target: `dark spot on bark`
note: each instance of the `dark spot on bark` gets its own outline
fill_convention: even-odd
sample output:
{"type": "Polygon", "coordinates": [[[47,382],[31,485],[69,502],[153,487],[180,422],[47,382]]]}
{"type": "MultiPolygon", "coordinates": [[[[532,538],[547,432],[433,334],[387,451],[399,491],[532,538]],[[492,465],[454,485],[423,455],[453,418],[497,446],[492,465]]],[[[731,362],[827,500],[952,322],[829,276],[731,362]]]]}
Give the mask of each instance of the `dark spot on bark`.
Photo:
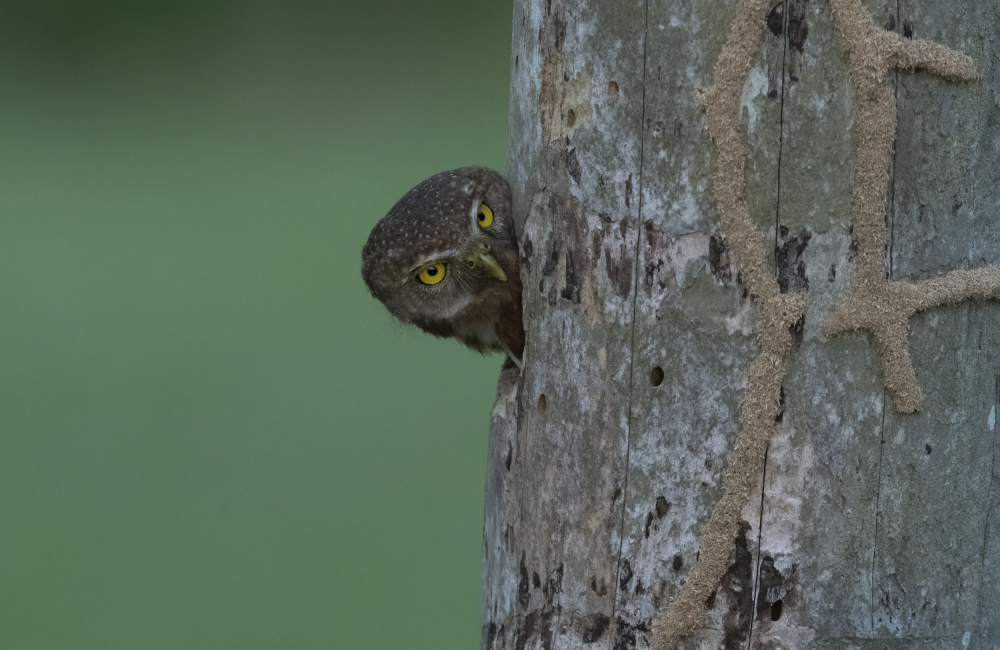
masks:
{"type": "Polygon", "coordinates": [[[794,1],[789,4],[788,25],[788,39],[789,45],[801,54],[804,50],[804,44],[808,35],[808,28],[806,20],[806,14],[805,1],[799,2],[794,1]]]}
{"type": "Polygon", "coordinates": [[[957,216],[958,210],[962,207],[963,203],[956,200],[953,203],[951,210],[952,216],[957,216]]]}
{"type": "Polygon", "coordinates": [[[676,554],[673,559],[672,563],[672,567],[674,571],[679,571],[683,566],[683,559],[680,554],[676,554]]]}
{"type": "Polygon", "coordinates": [[[658,260],[655,262],[651,262],[646,265],[644,283],[645,281],[646,286],[651,287],[655,278],[655,275],[662,265],[662,260],[658,260]]]}
{"type": "Polygon", "coordinates": [[[706,600],[706,609],[713,609],[715,606],[717,598],[717,591],[713,591],[706,600]]]}
{"type": "Polygon", "coordinates": [[[611,503],[615,503],[617,499],[621,496],[622,492],[621,488],[617,486],[614,489],[611,499],[611,503]]]}
{"type": "Polygon", "coordinates": [[[617,617],[615,637],[612,647],[613,650],[634,650],[637,646],[638,636],[645,633],[649,630],[648,626],[643,622],[636,624],[629,624],[622,617],[617,617]]]}
{"type": "Polygon", "coordinates": [[[645,538],[649,538],[650,529],[653,519],[653,513],[648,513],[646,518],[644,534],[645,538]]]}
{"type": "Polygon", "coordinates": [[[580,303],[580,289],[579,280],[575,272],[575,268],[572,253],[568,250],[566,256],[565,278],[566,284],[560,295],[565,299],[576,303],[580,303]]]}
{"type": "Polygon", "coordinates": [[[786,227],[780,227],[781,238],[786,240],[776,248],[776,264],[778,275],[778,281],[781,293],[808,291],[809,285],[804,257],[804,253],[812,236],[810,232],[804,229],[796,236],[785,239],[789,233],[786,227]]]}
{"type": "Polygon", "coordinates": [[[508,442],[508,450],[505,461],[505,466],[508,471],[510,470],[512,459],[512,445],[508,442]]]}
{"type": "Polygon", "coordinates": [[[491,649],[496,638],[497,630],[495,622],[491,621],[487,627],[484,634],[485,638],[484,646],[491,649]]]}
{"type": "Polygon", "coordinates": [[[610,625],[610,618],[602,614],[593,614],[586,617],[582,620],[583,629],[582,636],[583,643],[592,643],[600,640],[610,625]]]}
{"type": "Polygon", "coordinates": [[[804,336],[804,331],[805,317],[803,314],[789,329],[792,336],[792,341],[793,349],[797,350],[802,344],[804,336]]]}
{"type": "Polygon", "coordinates": [[[739,529],[735,539],[733,561],[720,583],[720,590],[724,595],[728,607],[723,616],[723,625],[724,633],[722,647],[726,650],[739,650],[746,646],[746,640],[749,633],[753,612],[753,559],[747,545],[747,533],[751,528],[750,524],[742,520],[739,523],[739,529]]]}
{"type": "Polygon", "coordinates": [[[627,298],[630,293],[632,281],[632,258],[624,257],[619,263],[612,258],[610,249],[604,248],[607,273],[617,294],[623,298],[627,298]]]}
{"type": "Polygon", "coordinates": [[[611,80],[608,84],[606,93],[609,101],[614,101],[618,99],[619,93],[619,85],[615,80],[611,80]]]}
{"type": "Polygon", "coordinates": [[[515,650],[522,650],[540,647],[546,650],[551,648],[554,634],[553,623],[557,610],[551,607],[540,610],[535,610],[525,616],[520,623],[515,635],[515,650]]]}
{"type": "Polygon", "coordinates": [[[708,254],[709,262],[712,274],[722,283],[728,283],[731,279],[731,272],[728,251],[722,238],[712,235],[709,241],[709,250],[708,254]]]}
{"type": "Polygon", "coordinates": [[[525,553],[523,550],[522,553],[519,567],[520,579],[518,585],[518,601],[525,610],[527,608],[530,600],[528,572],[525,563],[525,553]]]}
{"type": "Polygon", "coordinates": [[[828,282],[832,283],[833,282],[835,281],[836,275],[836,266],[832,264],[828,273],[828,282]]]}
{"type": "Polygon", "coordinates": [[[647,220],[644,224],[647,245],[650,247],[654,246],[656,238],[656,234],[654,225],[652,220],[647,220]]]}
{"type": "Polygon", "coordinates": [[[566,156],[566,165],[567,171],[576,183],[578,185],[581,183],[582,171],[576,152],[575,148],[567,149],[566,156]]]}
{"type": "Polygon", "coordinates": [[[786,399],[783,387],[783,385],[779,387],[779,410],[775,418],[775,422],[779,423],[783,421],[783,417],[785,410],[785,401],[786,399]]]}
{"type": "MultiPolygon", "coordinates": [[[[541,609],[526,614],[519,624],[515,637],[515,648],[551,648],[555,630],[554,623],[561,611],[560,607],[553,605],[554,595],[560,592],[564,566],[560,564],[558,568],[548,580],[543,588],[545,602],[541,609]]],[[[527,592],[527,572],[524,562],[524,551],[522,557],[520,569],[522,580],[518,587],[518,599],[524,608],[529,599],[527,592]],[[522,598],[522,586],[525,591],[522,598]]],[[[533,578],[536,588],[542,583],[538,575],[534,573],[533,578]]]]}
{"type": "Polygon", "coordinates": [[[908,21],[904,21],[903,26],[903,36],[908,39],[912,39],[914,34],[912,24],[908,21]]]}
{"type": "Polygon", "coordinates": [[[887,31],[894,31],[896,24],[896,18],[894,14],[890,13],[887,18],[884,25],[884,29],[887,31]]]}
{"type": "Polygon", "coordinates": [[[630,204],[632,196],[633,189],[632,178],[632,174],[629,174],[628,178],[626,181],[626,191],[625,200],[626,208],[630,208],[630,204]]]}
{"type": "Polygon", "coordinates": [[[749,289],[743,281],[741,273],[738,270],[736,280],[737,285],[741,288],[741,299],[746,299],[749,295],[749,289]]]}
{"type": "Polygon", "coordinates": [[[781,239],[787,238],[788,234],[789,234],[789,230],[787,226],[783,225],[779,227],[779,235],[781,239]]]}
{"type": "Polygon", "coordinates": [[[777,88],[773,88],[768,91],[767,96],[767,97],[772,99],[777,98],[778,94],[777,88]]]}
{"type": "Polygon", "coordinates": [[[784,579],[780,572],[775,568],[773,558],[768,555],[761,560],[759,571],[758,600],[756,607],[756,614],[757,618],[762,618],[770,613],[770,608],[773,601],[778,599],[768,599],[767,594],[768,590],[781,587],[784,583],[784,579]]]}
{"type": "Polygon", "coordinates": [[[542,269],[542,273],[543,277],[548,277],[552,275],[556,269],[558,265],[561,243],[558,238],[553,238],[551,242],[550,241],[549,251],[542,269]]]}
{"type": "Polygon", "coordinates": [[[927,455],[930,455],[932,452],[932,446],[929,444],[925,444],[925,450],[927,455]]]}
{"type": "Polygon", "coordinates": [[[626,590],[629,582],[634,575],[628,560],[627,559],[623,561],[620,572],[619,585],[622,590],[626,590]]]}
{"type": "Polygon", "coordinates": [[[541,586],[541,582],[540,577],[537,572],[533,572],[532,577],[532,583],[535,588],[540,588],[541,586]]]}
{"type": "Polygon", "coordinates": [[[783,3],[780,1],[773,5],[768,14],[766,19],[768,28],[774,36],[781,36],[784,28],[784,10],[783,3]]]}
{"type": "Polygon", "coordinates": [[[543,594],[545,595],[547,603],[552,604],[554,597],[554,595],[561,592],[561,588],[564,570],[564,566],[561,562],[559,566],[551,576],[549,576],[543,589],[543,594]]]}
{"type": "MultiPolygon", "coordinates": [[[[665,128],[665,123],[661,120],[657,120],[654,122],[652,122],[651,134],[653,138],[657,138],[661,137],[665,128]]],[[[647,124],[651,121],[647,120],[647,124]]]]}
{"type": "Polygon", "coordinates": [[[597,180],[598,186],[603,187],[605,184],[605,180],[603,174],[598,173],[597,180]]]}
{"type": "Polygon", "coordinates": [[[654,366],[651,371],[650,376],[650,382],[651,386],[656,387],[660,386],[664,380],[665,376],[664,372],[660,366],[654,366]]]}
{"type": "Polygon", "coordinates": [[[529,275],[531,271],[531,258],[533,254],[533,244],[529,238],[526,236],[520,245],[521,259],[521,265],[529,275]]]}
{"type": "Polygon", "coordinates": [[[633,593],[636,595],[643,595],[646,591],[644,586],[638,578],[633,593]]]}
{"type": "Polygon", "coordinates": [[[656,499],[655,506],[656,514],[658,519],[662,519],[665,515],[669,513],[671,505],[663,496],[658,496],[656,499]]]}
{"type": "Polygon", "coordinates": [[[755,609],[755,616],[759,620],[768,618],[773,621],[777,621],[782,615],[785,601],[797,583],[797,565],[793,565],[788,576],[783,575],[775,566],[772,556],[764,556],[760,562],[758,578],[757,601],[755,609]]]}

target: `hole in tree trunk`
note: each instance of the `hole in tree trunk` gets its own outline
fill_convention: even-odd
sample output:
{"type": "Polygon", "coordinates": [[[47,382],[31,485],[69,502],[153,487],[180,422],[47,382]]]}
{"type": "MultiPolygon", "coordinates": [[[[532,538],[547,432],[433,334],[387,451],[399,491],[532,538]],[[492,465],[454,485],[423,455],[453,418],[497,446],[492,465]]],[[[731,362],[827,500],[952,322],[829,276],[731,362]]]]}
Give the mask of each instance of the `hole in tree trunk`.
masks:
{"type": "Polygon", "coordinates": [[[770,619],[773,621],[778,621],[782,615],[783,607],[783,602],[780,598],[771,604],[770,613],[770,619]]]}
{"type": "Polygon", "coordinates": [[[547,406],[547,402],[546,397],[544,393],[541,393],[538,399],[537,407],[539,412],[542,413],[546,410],[547,406]]]}
{"type": "Polygon", "coordinates": [[[652,370],[650,376],[650,381],[651,385],[655,387],[660,385],[664,378],[664,372],[661,367],[655,366],[652,370]]]}

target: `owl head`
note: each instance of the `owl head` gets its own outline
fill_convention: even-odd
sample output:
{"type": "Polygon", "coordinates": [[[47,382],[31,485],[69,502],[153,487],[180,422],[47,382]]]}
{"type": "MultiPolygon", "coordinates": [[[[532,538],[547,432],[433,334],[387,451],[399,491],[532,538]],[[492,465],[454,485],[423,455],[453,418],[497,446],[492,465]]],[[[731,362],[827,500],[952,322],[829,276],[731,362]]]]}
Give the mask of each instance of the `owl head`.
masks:
{"type": "Polygon", "coordinates": [[[372,295],[379,300],[401,321],[414,324],[437,336],[455,336],[479,351],[500,350],[505,347],[494,332],[473,332],[499,318],[489,313],[505,306],[516,295],[518,328],[520,324],[520,285],[517,244],[511,213],[511,191],[507,180],[495,171],[480,167],[466,167],[436,174],[410,190],[374,227],[362,251],[362,276],[372,295]]]}

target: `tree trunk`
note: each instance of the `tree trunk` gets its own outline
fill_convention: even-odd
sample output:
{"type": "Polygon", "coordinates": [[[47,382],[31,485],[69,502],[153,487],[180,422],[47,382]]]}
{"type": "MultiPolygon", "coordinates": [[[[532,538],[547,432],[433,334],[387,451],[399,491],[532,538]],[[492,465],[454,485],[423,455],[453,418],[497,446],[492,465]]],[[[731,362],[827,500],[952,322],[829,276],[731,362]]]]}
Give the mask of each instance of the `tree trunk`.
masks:
{"type": "Polygon", "coordinates": [[[483,648],[644,648],[653,643],[690,648],[993,648],[1000,640],[1000,496],[995,449],[1000,388],[1000,304],[1000,263],[1000,10],[980,0],[820,0],[672,0],[637,2],[517,0],[514,11],[509,174],[520,233],[527,342],[524,371],[502,374],[491,424],[485,518],[483,648]]]}

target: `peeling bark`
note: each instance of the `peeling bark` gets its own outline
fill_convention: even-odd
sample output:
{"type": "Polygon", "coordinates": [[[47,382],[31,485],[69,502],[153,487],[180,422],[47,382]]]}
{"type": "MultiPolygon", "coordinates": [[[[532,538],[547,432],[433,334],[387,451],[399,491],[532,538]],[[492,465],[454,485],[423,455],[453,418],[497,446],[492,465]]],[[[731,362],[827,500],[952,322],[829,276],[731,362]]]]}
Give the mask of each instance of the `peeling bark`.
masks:
{"type": "MultiPolygon", "coordinates": [[[[527,343],[524,374],[504,370],[491,423],[484,543],[483,648],[648,648],[657,613],[677,594],[699,557],[701,535],[717,501],[736,436],[750,365],[758,351],[756,311],[721,225],[713,193],[716,153],[694,93],[713,82],[712,71],[736,14],[736,2],[667,1],[632,4],[519,0],[515,3],[512,51],[510,177],[521,241],[527,343]]],[[[1000,493],[995,450],[1000,393],[1000,304],[964,303],[920,312],[909,320],[909,350],[926,399],[919,413],[899,414],[885,391],[877,352],[863,333],[824,337],[820,328],[857,277],[850,228],[855,149],[855,90],[827,1],[772,0],[742,94],[741,117],[748,151],[744,194],[754,225],[773,249],[770,268],[781,292],[805,296],[806,317],[796,326],[774,434],[754,493],[743,507],[725,574],[709,599],[703,623],[680,648],[995,647],[1000,601],[1000,493]]],[[[1000,264],[1000,15],[987,2],[864,2],[877,23],[905,38],[927,38],[972,56],[981,80],[957,85],[918,72],[889,71],[898,107],[898,127],[889,183],[886,256],[891,279],[919,282],[948,271],[1000,264]]]]}

